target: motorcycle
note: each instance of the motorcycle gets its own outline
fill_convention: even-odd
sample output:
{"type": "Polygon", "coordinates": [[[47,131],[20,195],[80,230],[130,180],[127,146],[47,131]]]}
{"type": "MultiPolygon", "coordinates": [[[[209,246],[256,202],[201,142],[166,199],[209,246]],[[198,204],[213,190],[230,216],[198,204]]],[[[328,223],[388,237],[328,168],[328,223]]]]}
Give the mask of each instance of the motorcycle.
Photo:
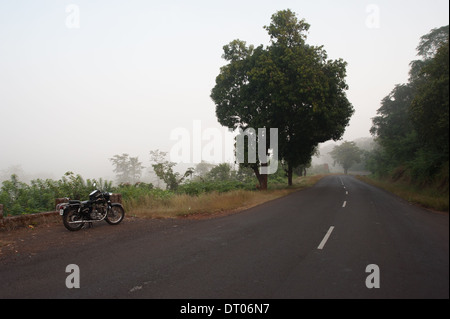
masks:
{"type": "Polygon", "coordinates": [[[97,189],[89,194],[89,201],[72,200],[68,199],[68,202],[59,204],[56,207],[56,211],[59,211],[63,221],[64,226],[70,231],[79,231],[87,222],[91,227],[93,222],[100,222],[104,220],[111,225],[118,225],[123,220],[125,213],[123,206],[119,203],[112,203],[110,199],[112,194],[107,192],[103,192],[97,189]]]}

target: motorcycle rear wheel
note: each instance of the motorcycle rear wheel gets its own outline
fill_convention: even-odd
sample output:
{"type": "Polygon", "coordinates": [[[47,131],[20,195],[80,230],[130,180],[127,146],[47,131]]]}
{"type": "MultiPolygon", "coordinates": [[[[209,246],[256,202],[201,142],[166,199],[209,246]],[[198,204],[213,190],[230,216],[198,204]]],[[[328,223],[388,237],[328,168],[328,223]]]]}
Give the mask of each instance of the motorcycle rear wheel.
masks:
{"type": "Polygon", "coordinates": [[[64,226],[70,231],[77,231],[81,229],[84,225],[84,223],[73,223],[73,222],[82,220],[82,216],[78,215],[77,209],[70,209],[64,213],[62,217],[64,226]]]}
{"type": "Polygon", "coordinates": [[[125,212],[123,208],[119,206],[112,206],[110,210],[108,212],[106,217],[105,218],[106,222],[111,225],[116,225],[120,223],[123,219],[125,214],[125,212]]]}

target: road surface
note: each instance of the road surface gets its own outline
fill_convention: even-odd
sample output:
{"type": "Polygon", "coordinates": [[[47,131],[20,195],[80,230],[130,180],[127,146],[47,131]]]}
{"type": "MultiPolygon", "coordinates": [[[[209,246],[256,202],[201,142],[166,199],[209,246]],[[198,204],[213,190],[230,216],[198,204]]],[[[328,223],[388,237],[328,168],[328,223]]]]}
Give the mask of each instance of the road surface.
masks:
{"type": "Polygon", "coordinates": [[[449,214],[431,212],[414,206],[391,194],[362,182],[352,176],[328,176],[312,187],[234,215],[205,220],[142,220],[114,226],[103,224],[74,233],[66,231],[62,224],[54,227],[54,236],[66,240],[64,245],[51,245],[46,249],[12,258],[0,258],[0,298],[136,298],[229,299],[370,298],[449,298],[449,214]],[[67,289],[66,280],[71,284],[79,283],[79,288],[67,289]],[[69,265],[77,265],[79,272],[65,268],[69,265]]]}

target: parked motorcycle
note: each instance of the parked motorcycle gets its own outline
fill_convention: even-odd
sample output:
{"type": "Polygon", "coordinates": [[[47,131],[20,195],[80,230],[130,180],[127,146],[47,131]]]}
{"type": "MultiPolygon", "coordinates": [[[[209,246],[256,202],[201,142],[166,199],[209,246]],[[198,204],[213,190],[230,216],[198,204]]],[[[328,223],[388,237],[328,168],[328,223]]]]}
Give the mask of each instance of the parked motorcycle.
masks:
{"type": "Polygon", "coordinates": [[[110,199],[112,194],[107,192],[103,192],[97,189],[89,194],[89,200],[85,201],[75,200],[68,200],[68,202],[59,204],[56,206],[56,210],[59,211],[63,221],[64,226],[70,231],[78,231],[87,223],[100,222],[104,220],[111,225],[118,225],[123,220],[125,213],[123,206],[119,203],[112,203],[110,199]]]}

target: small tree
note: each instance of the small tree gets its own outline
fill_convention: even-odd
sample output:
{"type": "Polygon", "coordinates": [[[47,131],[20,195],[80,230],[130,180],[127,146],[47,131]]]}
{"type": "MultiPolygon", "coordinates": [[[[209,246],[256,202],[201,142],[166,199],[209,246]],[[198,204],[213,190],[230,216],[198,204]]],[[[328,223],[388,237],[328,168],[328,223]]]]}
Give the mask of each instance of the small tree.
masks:
{"type": "Polygon", "coordinates": [[[196,179],[203,180],[207,175],[215,166],[214,164],[208,163],[204,161],[200,162],[202,163],[198,163],[195,167],[194,172],[194,179],[196,179]]]}
{"type": "Polygon", "coordinates": [[[334,165],[337,163],[341,165],[344,169],[344,172],[347,176],[349,168],[353,166],[356,163],[360,163],[361,159],[362,151],[357,147],[355,142],[350,142],[346,141],[339,146],[335,146],[333,150],[329,153],[334,160],[334,165]]]}
{"type": "Polygon", "coordinates": [[[186,172],[182,176],[179,172],[174,172],[173,168],[176,166],[176,163],[166,160],[167,152],[162,152],[158,150],[154,151],[150,151],[151,160],[153,169],[155,173],[159,179],[163,180],[166,185],[166,189],[170,190],[175,191],[178,187],[187,177],[192,176],[194,172],[194,168],[188,168],[186,172]]]}
{"type": "Polygon", "coordinates": [[[138,182],[141,176],[144,167],[137,157],[130,157],[125,153],[121,155],[116,155],[112,158],[109,159],[113,164],[116,175],[117,182],[120,184],[125,183],[130,183],[134,184],[138,182]]]}
{"type": "Polygon", "coordinates": [[[22,213],[25,211],[27,196],[26,196],[28,186],[24,183],[19,181],[17,175],[12,174],[9,180],[3,181],[0,190],[0,203],[4,205],[5,215],[17,215],[22,213]]]}
{"type": "Polygon", "coordinates": [[[226,181],[231,179],[232,173],[232,168],[230,164],[226,163],[223,163],[218,165],[211,169],[207,175],[208,179],[212,180],[213,181],[226,181]]]}

